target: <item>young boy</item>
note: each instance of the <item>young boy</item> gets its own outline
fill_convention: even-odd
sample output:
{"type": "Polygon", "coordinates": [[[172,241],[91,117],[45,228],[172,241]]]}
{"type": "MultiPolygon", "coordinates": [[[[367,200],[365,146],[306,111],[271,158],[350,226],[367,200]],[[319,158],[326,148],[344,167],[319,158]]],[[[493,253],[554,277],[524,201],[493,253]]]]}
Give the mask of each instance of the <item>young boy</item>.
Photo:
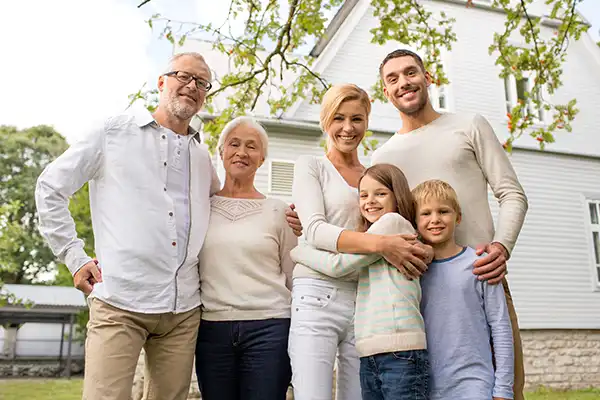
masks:
{"type": "Polygon", "coordinates": [[[473,273],[472,262],[485,255],[477,256],[474,249],[456,244],[454,236],[455,227],[461,222],[461,212],[456,193],[450,185],[440,180],[429,180],[413,188],[413,193],[416,205],[417,227],[422,240],[434,248],[434,260],[421,279],[422,294],[421,309],[423,315],[431,368],[431,400],[488,400],[513,399],[514,361],[512,333],[508,310],[502,285],[492,285],[479,281],[473,273]]]}

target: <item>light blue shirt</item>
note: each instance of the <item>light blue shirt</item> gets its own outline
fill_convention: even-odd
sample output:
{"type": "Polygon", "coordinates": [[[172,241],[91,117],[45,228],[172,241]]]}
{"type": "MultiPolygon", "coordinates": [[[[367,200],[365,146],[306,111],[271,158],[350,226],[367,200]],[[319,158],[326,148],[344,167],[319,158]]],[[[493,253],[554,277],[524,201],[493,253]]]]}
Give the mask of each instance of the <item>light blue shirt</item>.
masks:
{"type": "Polygon", "coordinates": [[[435,260],[421,279],[422,295],[421,310],[424,318],[431,369],[431,400],[490,400],[494,397],[513,399],[514,361],[512,331],[504,292],[502,284],[494,285],[479,281],[473,273],[473,262],[479,258],[471,247],[465,247],[463,251],[454,257],[442,260],[435,260]],[[492,350],[489,342],[493,340],[495,371],[492,362],[492,350]]]}

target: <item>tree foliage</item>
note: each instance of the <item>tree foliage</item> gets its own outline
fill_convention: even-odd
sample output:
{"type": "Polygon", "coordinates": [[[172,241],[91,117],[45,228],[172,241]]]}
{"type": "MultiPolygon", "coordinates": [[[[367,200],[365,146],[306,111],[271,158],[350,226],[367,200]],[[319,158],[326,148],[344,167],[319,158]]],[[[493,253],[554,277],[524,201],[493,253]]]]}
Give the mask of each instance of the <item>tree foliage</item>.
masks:
{"type": "MultiPolygon", "coordinates": [[[[35,204],[34,192],[37,179],[45,167],[68,147],[65,138],[49,126],[42,125],[22,130],[12,126],[0,126],[0,217],[0,292],[3,283],[27,284],[44,284],[51,283],[70,286],[72,282],[72,277],[64,265],[57,265],[56,259],[38,230],[38,216],[35,204]]],[[[70,203],[70,208],[77,227],[79,237],[85,241],[88,254],[93,254],[93,236],[91,225],[87,185],[73,196],[70,203]]],[[[14,296],[7,297],[0,295],[0,304],[8,302],[19,302],[14,296]]]]}
{"type": "MultiPolygon", "coordinates": [[[[234,116],[254,111],[260,96],[267,92],[270,115],[277,117],[302,98],[318,103],[330,84],[313,69],[314,58],[308,55],[298,55],[302,46],[325,35],[328,10],[341,6],[343,0],[230,0],[227,20],[221,25],[199,23],[192,21],[178,21],[156,14],[147,21],[150,28],[161,28],[161,36],[175,45],[182,45],[188,37],[192,37],[200,32],[211,34],[214,39],[213,48],[228,57],[234,71],[219,78],[212,93],[207,98],[207,111],[216,116],[205,124],[204,130],[210,134],[206,141],[213,149],[222,126],[234,116]],[[218,110],[211,100],[223,93],[227,94],[227,107],[218,110]],[[243,32],[233,33],[230,22],[241,19],[245,22],[243,32]],[[283,76],[290,73],[297,79],[287,83],[283,76]]],[[[551,14],[543,18],[530,12],[533,0],[492,0],[490,7],[503,12],[506,17],[503,32],[495,33],[488,50],[501,68],[500,77],[511,75],[517,80],[531,76],[534,83],[507,115],[510,135],[504,147],[510,152],[514,140],[525,133],[531,135],[543,149],[546,143],[554,143],[554,133],[559,130],[571,131],[571,123],[578,111],[575,98],[563,104],[553,103],[551,97],[562,84],[562,67],[569,42],[578,39],[588,28],[574,8],[582,0],[544,0],[551,14]],[[541,25],[543,20],[553,26],[554,35],[550,38],[542,35],[541,25]],[[548,117],[547,124],[536,124],[535,113],[542,108],[548,117]]],[[[453,30],[455,21],[443,12],[433,13],[427,6],[427,2],[412,0],[371,0],[373,15],[380,20],[378,26],[370,31],[372,43],[383,44],[391,40],[419,49],[435,83],[440,86],[448,82],[440,58],[443,51],[450,51],[457,38],[453,30]]],[[[151,110],[156,106],[156,90],[142,90],[130,96],[131,102],[144,98],[151,110]]],[[[385,101],[380,81],[374,72],[374,84],[370,92],[374,99],[385,101]]],[[[465,0],[466,9],[481,6],[471,0],[465,0]]],[[[363,143],[368,150],[374,142],[363,143]]],[[[151,0],[140,2],[140,7],[151,0]]]]}
{"type": "Polygon", "coordinates": [[[19,131],[15,127],[0,126],[0,174],[1,178],[0,187],[0,280],[6,283],[38,283],[41,275],[55,268],[54,262],[55,258],[39,233],[37,224],[38,220],[34,196],[36,180],[46,165],[67,148],[67,144],[64,138],[52,128],[48,126],[39,126],[19,131]]]}

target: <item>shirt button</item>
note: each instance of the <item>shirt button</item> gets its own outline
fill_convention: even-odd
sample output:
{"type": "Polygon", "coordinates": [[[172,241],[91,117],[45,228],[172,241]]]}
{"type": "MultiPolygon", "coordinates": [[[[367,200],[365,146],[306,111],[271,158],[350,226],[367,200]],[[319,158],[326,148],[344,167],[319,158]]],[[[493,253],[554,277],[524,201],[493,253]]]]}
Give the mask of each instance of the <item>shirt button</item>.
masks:
{"type": "Polygon", "coordinates": [[[167,189],[165,186],[163,189],[166,193],[167,189]]]}
{"type": "Polygon", "coordinates": [[[164,135],[162,135],[162,139],[165,139],[167,137],[164,135]]]}
{"type": "Polygon", "coordinates": [[[169,216],[173,217],[171,216],[173,216],[173,212],[169,212],[169,216]]]}
{"type": "Polygon", "coordinates": [[[172,242],[172,246],[176,246],[176,242],[172,242]]]}
{"type": "Polygon", "coordinates": [[[163,165],[166,166],[167,166],[167,162],[164,162],[163,165]]]}

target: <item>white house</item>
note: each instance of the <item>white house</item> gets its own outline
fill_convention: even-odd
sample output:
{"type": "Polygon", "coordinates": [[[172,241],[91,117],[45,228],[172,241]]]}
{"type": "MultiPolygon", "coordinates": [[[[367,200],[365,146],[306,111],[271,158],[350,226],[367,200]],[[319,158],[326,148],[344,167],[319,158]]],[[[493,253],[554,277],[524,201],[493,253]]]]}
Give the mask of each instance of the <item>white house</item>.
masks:
{"type": "MultiPolygon", "coordinates": [[[[581,39],[570,43],[563,75],[564,86],[552,97],[557,102],[577,98],[580,111],[573,124],[573,133],[558,133],[557,142],[540,151],[535,141],[528,137],[518,141],[510,158],[526,191],[530,206],[525,223],[509,266],[509,280],[522,331],[528,387],[544,385],[558,388],[600,386],[600,114],[597,109],[600,98],[600,50],[588,34],[584,34],[581,39]]],[[[443,88],[431,88],[433,102],[439,110],[449,112],[479,112],[489,120],[501,141],[507,137],[506,109],[518,96],[517,84],[512,78],[505,82],[498,77],[499,67],[495,66],[495,57],[487,54],[494,32],[502,32],[505,14],[488,6],[492,1],[474,0],[475,8],[465,8],[465,0],[425,0],[424,4],[434,12],[443,11],[457,20],[454,26],[458,39],[452,51],[443,55],[444,67],[451,83],[443,88]]],[[[375,81],[379,64],[386,54],[402,45],[390,41],[383,46],[371,44],[369,30],[378,24],[368,0],[348,0],[341,8],[330,24],[327,37],[320,40],[310,53],[317,58],[315,67],[331,83],[352,82],[368,90],[375,81]]],[[[256,185],[264,193],[291,201],[290,195],[294,161],[302,154],[323,154],[323,148],[319,145],[322,135],[317,125],[319,107],[304,101],[295,106],[280,119],[263,119],[270,136],[270,158],[257,174],[256,185]]],[[[401,123],[394,106],[375,102],[369,125],[382,143],[399,128],[401,123]]],[[[201,51],[216,74],[224,75],[229,67],[225,57],[210,50],[210,45],[204,42],[190,40],[176,51],[201,51]]],[[[544,22],[541,35],[552,35],[553,27],[550,22],[544,22]]],[[[497,214],[497,203],[491,194],[490,202],[493,212],[497,214]]],[[[540,15],[545,14],[543,3],[535,11],[540,15]]],[[[362,160],[369,166],[369,156],[362,160]]]]}

